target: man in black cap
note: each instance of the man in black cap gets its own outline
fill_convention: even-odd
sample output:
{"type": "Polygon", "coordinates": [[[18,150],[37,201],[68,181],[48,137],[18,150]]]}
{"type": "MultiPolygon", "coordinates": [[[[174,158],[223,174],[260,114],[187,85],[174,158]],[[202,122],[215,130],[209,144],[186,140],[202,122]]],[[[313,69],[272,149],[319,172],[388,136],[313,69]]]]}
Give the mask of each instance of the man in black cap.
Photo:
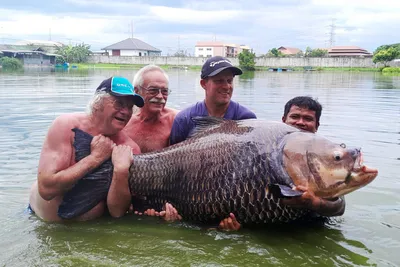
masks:
{"type": "Polygon", "coordinates": [[[111,77],[100,84],[89,104],[87,113],[77,113],[63,114],[56,118],[50,127],[44,142],[39,161],[37,180],[31,188],[29,203],[29,208],[41,218],[46,221],[63,221],[58,215],[58,209],[63,199],[64,194],[68,191],[83,177],[111,157],[114,167],[112,180],[106,200],[102,201],[89,211],[75,219],[80,220],[87,220],[99,217],[108,209],[109,213],[114,217],[122,217],[129,208],[131,197],[128,184],[128,174],[129,168],[132,163],[132,153],[136,154],[141,153],[138,145],[122,131],[132,115],[133,104],[142,108],[144,103],[143,98],[135,93],[131,84],[128,80],[122,77],[111,77]],[[91,145],[91,154],[76,163],[75,159],[75,152],[73,144],[75,133],[71,130],[75,128],[80,129],[94,136],[91,145]]]}
{"type": "Polygon", "coordinates": [[[233,89],[233,80],[236,75],[241,75],[242,71],[238,68],[232,65],[228,59],[220,56],[216,56],[208,59],[204,64],[202,68],[200,84],[205,91],[205,100],[197,103],[179,112],[175,117],[171,131],[170,138],[170,146],[185,140],[191,131],[195,126],[191,118],[198,116],[209,116],[218,117],[226,119],[236,120],[256,118],[255,114],[247,108],[231,100],[233,89]]]}
{"type": "MultiPolygon", "coordinates": [[[[202,68],[200,84],[205,91],[205,100],[197,103],[179,112],[176,116],[173,123],[170,135],[170,145],[184,141],[188,136],[195,126],[192,117],[202,116],[203,117],[210,116],[234,120],[251,119],[257,117],[252,111],[236,102],[231,100],[233,89],[233,80],[236,75],[242,75],[242,70],[232,65],[228,59],[220,56],[216,56],[208,59],[204,64],[202,68]]],[[[238,230],[240,226],[233,213],[229,217],[221,221],[219,228],[226,230],[238,230]]]]}

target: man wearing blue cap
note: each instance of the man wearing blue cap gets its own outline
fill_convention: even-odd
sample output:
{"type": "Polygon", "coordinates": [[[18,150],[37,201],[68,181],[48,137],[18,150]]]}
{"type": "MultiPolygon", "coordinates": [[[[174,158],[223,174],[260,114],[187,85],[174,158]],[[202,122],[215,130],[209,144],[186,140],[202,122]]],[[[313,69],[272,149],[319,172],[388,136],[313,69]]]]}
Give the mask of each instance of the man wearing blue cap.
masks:
{"type": "Polygon", "coordinates": [[[90,102],[86,113],[77,113],[63,114],[56,118],[50,127],[44,142],[39,161],[37,181],[33,185],[31,189],[29,204],[31,210],[45,221],[63,221],[57,214],[58,208],[62,201],[64,194],[73,187],[76,182],[111,157],[114,168],[112,180],[107,199],[103,201],[86,213],[75,219],[79,220],[89,220],[101,216],[107,208],[112,217],[122,217],[129,208],[131,197],[128,184],[128,171],[132,161],[132,153],[136,154],[140,152],[139,146],[122,131],[132,115],[132,109],[134,105],[140,107],[144,105],[143,98],[135,93],[131,84],[128,80],[122,77],[111,77],[100,84],[90,102]],[[73,142],[74,138],[73,128],[80,129],[94,136],[91,145],[91,154],[78,162],[75,161],[73,142]]]}

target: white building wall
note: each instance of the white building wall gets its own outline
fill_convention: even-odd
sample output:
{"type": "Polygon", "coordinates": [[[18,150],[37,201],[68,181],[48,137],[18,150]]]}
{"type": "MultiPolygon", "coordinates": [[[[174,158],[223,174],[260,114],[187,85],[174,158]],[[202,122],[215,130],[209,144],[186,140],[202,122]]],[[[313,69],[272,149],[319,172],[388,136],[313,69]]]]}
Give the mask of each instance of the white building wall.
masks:
{"type": "Polygon", "coordinates": [[[148,51],[138,50],[120,50],[120,56],[137,56],[141,55],[142,56],[148,56],[148,51]]]}
{"type": "Polygon", "coordinates": [[[210,57],[214,56],[214,48],[212,47],[195,47],[195,57],[210,57]]]}

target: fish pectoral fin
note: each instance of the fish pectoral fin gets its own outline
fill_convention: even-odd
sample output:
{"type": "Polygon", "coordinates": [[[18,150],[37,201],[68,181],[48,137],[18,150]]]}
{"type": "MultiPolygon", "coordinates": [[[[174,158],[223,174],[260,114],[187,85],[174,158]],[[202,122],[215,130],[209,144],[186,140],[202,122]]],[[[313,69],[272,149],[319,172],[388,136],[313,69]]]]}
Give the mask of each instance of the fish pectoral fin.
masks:
{"type": "Polygon", "coordinates": [[[304,192],[292,189],[291,187],[287,185],[277,184],[271,184],[270,187],[271,192],[275,192],[278,196],[285,197],[294,197],[301,196],[304,192]]]}
{"type": "MultiPolygon", "coordinates": [[[[111,160],[107,160],[94,170],[83,177],[76,183],[72,189],[64,194],[62,202],[58,209],[58,216],[64,219],[71,219],[81,215],[89,211],[97,205],[100,201],[105,200],[112,180],[113,168],[111,160]]],[[[77,163],[79,161],[90,154],[90,145],[93,137],[89,134],[74,127],[75,137],[74,136],[75,159],[77,163]]]]}

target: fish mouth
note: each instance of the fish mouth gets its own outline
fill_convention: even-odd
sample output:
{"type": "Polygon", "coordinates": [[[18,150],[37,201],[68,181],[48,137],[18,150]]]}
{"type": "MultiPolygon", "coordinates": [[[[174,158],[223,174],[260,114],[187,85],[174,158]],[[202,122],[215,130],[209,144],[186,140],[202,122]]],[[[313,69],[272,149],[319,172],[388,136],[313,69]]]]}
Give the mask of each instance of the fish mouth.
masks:
{"type": "Polygon", "coordinates": [[[356,160],[352,170],[352,173],[357,173],[374,174],[374,173],[378,174],[378,170],[374,168],[371,168],[365,165],[364,166],[363,155],[360,151],[359,154],[359,155],[356,160]]]}
{"type": "Polygon", "coordinates": [[[377,169],[366,166],[363,161],[363,154],[360,152],[358,157],[357,158],[349,176],[349,179],[346,179],[346,183],[350,183],[357,184],[361,187],[362,186],[364,186],[369,183],[376,178],[378,174],[378,170],[377,169]]]}

